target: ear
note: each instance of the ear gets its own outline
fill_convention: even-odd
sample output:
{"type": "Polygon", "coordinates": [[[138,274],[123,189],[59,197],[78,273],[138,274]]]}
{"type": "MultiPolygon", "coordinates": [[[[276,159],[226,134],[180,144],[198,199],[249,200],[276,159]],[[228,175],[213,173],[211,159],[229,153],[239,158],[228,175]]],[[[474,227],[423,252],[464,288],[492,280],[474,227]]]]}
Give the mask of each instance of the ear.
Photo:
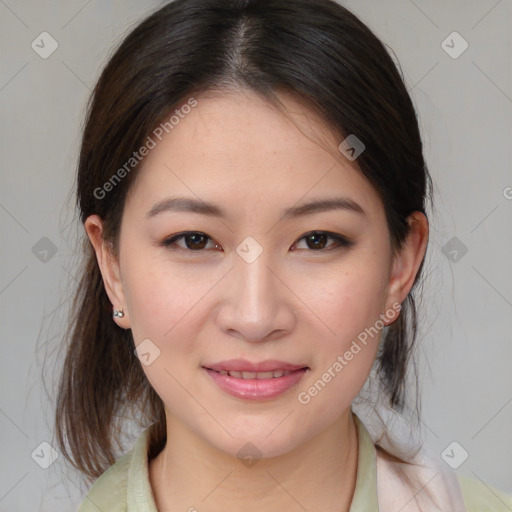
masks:
{"type": "MultiPolygon", "coordinates": [[[[407,219],[409,226],[409,232],[401,250],[396,254],[393,262],[388,285],[388,293],[386,305],[386,311],[396,311],[396,317],[398,317],[399,310],[392,306],[397,303],[402,304],[413,286],[417,273],[425,255],[428,242],[429,232],[429,228],[428,221],[425,215],[418,211],[414,211],[407,219]]],[[[397,318],[392,318],[388,323],[392,323],[397,318]]]]}
{"type": "Polygon", "coordinates": [[[118,310],[122,309],[124,313],[124,317],[113,317],[113,320],[121,327],[126,329],[130,328],[130,322],[126,304],[125,296],[121,279],[119,263],[113,254],[110,246],[103,238],[103,224],[101,218],[97,215],[91,215],[85,220],[84,227],[95,251],[97,260],[102,276],[106,292],[112,304],[114,309],[118,310]]]}

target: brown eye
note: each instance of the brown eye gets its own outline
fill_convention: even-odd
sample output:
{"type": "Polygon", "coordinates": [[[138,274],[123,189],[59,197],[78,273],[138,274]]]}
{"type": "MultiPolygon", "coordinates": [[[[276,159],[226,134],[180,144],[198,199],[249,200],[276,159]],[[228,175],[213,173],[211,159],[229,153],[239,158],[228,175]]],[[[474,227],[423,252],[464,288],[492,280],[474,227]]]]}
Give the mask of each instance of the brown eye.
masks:
{"type": "Polygon", "coordinates": [[[329,251],[337,248],[349,246],[353,244],[343,236],[323,231],[316,231],[308,233],[299,239],[299,242],[304,240],[308,249],[315,251],[329,251]],[[329,245],[328,244],[328,240],[332,240],[335,242],[329,245]]]}
{"type": "Polygon", "coordinates": [[[186,236],[183,238],[188,249],[197,250],[203,249],[207,244],[207,236],[199,234],[192,234],[186,236]]]}
{"type": "MultiPolygon", "coordinates": [[[[219,249],[221,247],[203,232],[184,232],[173,236],[163,241],[162,245],[169,248],[174,251],[204,252],[208,247],[208,243],[214,244],[208,248],[219,249]]],[[[306,234],[295,243],[293,247],[303,241],[306,243],[306,250],[317,252],[327,252],[339,248],[352,246],[353,242],[340,235],[324,231],[313,231],[306,234]]]]}
{"type": "MultiPolygon", "coordinates": [[[[161,243],[166,247],[169,247],[176,250],[173,246],[177,247],[177,250],[185,250],[200,252],[207,246],[209,239],[213,243],[209,236],[204,233],[200,232],[187,232],[172,236],[161,243]],[[177,240],[184,240],[184,246],[177,244],[177,240]]],[[[214,248],[219,246],[215,243],[214,243],[214,248]]]]}
{"type": "Polygon", "coordinates": [[[309,248],[316,249],[324,249],[328,242],[329,236],[323,233],[318,233],[316,234],[311,234],[304,238],[309,248]]]}

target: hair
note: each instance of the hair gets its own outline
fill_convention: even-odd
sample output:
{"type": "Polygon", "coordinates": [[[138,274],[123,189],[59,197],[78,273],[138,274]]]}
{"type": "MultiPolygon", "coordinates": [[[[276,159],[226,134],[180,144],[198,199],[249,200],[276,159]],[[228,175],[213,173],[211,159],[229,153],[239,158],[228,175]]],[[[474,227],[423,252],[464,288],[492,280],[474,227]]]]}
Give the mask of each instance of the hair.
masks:
{"type": "MultiPolygon", "coordinates": [[[[77,171],[77,205],[82,223],[95,213],[103,220],[104,238],[117,259],[119,255],[119,232],[126,196],[136,178],[138,164],[102,198],[95,192],[111,179],[114,171],[122,167],[170,112],[192,96],[210,92],[247,89],[258,93],[272,105],[279,104],[278,91],[298,96],[341,138],[353,133],[365,144],[365,150],[357,159],[357,168],[374,186],[384,206],[393,254],[401,249],[410,229],[407,218],[415,210],[426,214],[426,200],[431,199],[431,179],[426,166],[416,113],[402,76],[384,45],[361,20],[333,0],[174,0],[147,17],[128,34],[108,60],[88,102],[77,171]]],[[[131,411],[143,424],[150,425],[149,457],[156,456],[166,443],[166,423],[163,402],[150,385],[135,354],[131,330],[120,328],[112,319],[112,311],[91,241],[84,235],[79,283],[72,301],[69,326],[64,339],[66,355],[58,385],[55,416],[57,441],[66,459],[92,481],[115,462],[113,441],[119,442],[123,415],[131,411]]],[[[396,320],[384,330],[377,359],[379,385],[393,409],[401,411],[406,403],[405,383],[417,335],[417,314],[413,293],[422,272],[423,259],[411,290],[396,320]]]]}

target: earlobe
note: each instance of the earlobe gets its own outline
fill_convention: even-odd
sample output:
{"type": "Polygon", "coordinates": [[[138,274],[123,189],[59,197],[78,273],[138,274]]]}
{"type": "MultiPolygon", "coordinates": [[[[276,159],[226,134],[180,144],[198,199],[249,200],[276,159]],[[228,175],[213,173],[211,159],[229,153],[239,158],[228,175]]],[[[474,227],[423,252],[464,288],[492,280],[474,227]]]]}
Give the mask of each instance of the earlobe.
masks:
{"type": "Polygon", "coordinates": [[[126,309],[126,302],[121,279],[119,264],[117,260],[114,256],[108,243],[103,239],[103,224],[101,218],[97,215],[91,215],[85,220],[84,227],[96,254],[96,259],[101,272],[106,292],[113,306],[113,319],[119,326],[126,329],[130,327],[129,320],[126,309]]]}
{"type": "Polygon", "coordinates": [[[395,303],[403,303],[413,286],[418,272],[425,255],[428,242],[429,230],[428,221],[426,217],[423,213],[416,211],[411,214],[407,219],[409,226],[409,232],[400,251],[396,255],[393,262],[388,289],[387,309],[391,308],[391,305],[395,303]]]}

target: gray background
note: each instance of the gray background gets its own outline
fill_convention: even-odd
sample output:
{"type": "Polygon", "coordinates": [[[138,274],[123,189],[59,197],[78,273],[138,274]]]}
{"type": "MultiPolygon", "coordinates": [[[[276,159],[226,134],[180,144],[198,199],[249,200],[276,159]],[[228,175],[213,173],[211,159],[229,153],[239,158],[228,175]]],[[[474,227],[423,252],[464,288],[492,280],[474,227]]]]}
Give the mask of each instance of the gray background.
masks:
{"type": "MultiPolygon", "coordinates": [[[[512,194],[511,149],[512,133],[511,0],[452,1],[356,0],[343,2],[395,51],[419,114],[427,161],[435,184],[436,211],[431,223],[430,239],[420,338],[424,428],[427,446],[439,455],[454,440],[469,453],[469,458],[455,470],[512,492],[512,269],[512,194]],[[456,59],[443,50],[442,42],[456,30],[470,46],[456,59]]],[[[63,2],[0,0],[0,36],[1,40],[0,93],[2,135],[0,141],[1,188],[0,195],[1,256],[0,275],[1,352],[0,383],[0,512],[75,510],[86,487],[63,463],[62,456],[45,471],[31,457],[31,452],[48,453],[39,443],[52,440],[53,386],[63,355],[58,346],[77,269],[74,241],[82,229],[73,213],[73,188],[81,126],[87,98],[113,45],[145,14],[161,5],[147,0],[110,1],[76,0],[63,2]],[[58,49],[47,59],[41,58],[30,45],[45,30],[58,42],[58,49]]],[[[452,54],[462,48],[460,40],[447,38],[452,54]]],[[[455,457],[463,453],[456,446],[455,457]]]]}

